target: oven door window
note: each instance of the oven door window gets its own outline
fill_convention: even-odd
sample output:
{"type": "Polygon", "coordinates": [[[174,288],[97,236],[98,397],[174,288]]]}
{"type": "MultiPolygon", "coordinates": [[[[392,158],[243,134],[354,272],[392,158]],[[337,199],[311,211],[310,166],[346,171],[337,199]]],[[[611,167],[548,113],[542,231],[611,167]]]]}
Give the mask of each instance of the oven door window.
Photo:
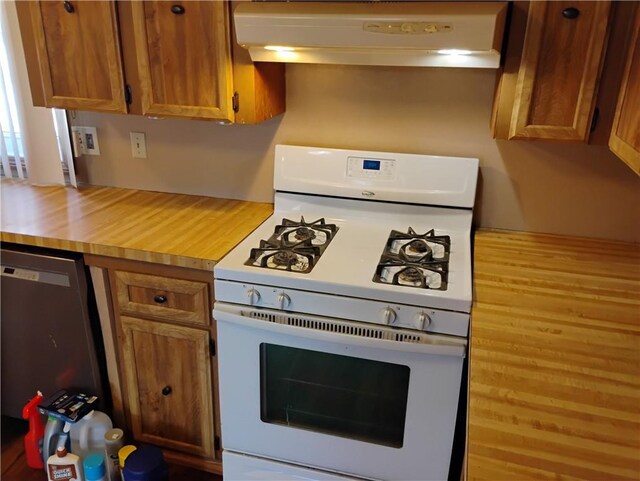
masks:
{"type": "Polygon", "coordinates": [[[260,347],[261,361],[261,418],[263,422],[288,426],[398,448],[402,448],[404,432],[410,373],[408,366],[271,344],[262,343],[260,347]]]}

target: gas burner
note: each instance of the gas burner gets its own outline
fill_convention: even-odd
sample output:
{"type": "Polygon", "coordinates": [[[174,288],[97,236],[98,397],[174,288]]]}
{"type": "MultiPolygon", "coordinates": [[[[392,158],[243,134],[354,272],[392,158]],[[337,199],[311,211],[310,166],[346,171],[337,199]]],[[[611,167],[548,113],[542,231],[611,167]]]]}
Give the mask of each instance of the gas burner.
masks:
{"type": "Polygon", "coordinates": [[[323,247],[327,246],[339,228],[334,224],[326,224],[323,218],[317,220],[308,224],[302,216],[300,221],[293,221],[285,218],[280,225],[276,226],[274,234],[272,238],[281,239],[287,244],[303,242],[307,245],[323,247]]]}
{"type": "Polygon", "coordinates": [[[334,236],[339,228],[334,224],[326,224],[323,218],[307,223],[302,216],[300,221],[294,221],[287,219],[283,219],[282,224],[276,226],[273,235],[267,240],[261,240],[259,248],[251,249],[250,258],[244,263],[248,265],[304,273],[310,272],[334,236]]]}
{"type": "Polygon", "coordinates": [[[279,251],[274,254],[272,258],[273,262],[278,266],[288,266],[297,261],[298,257],[294,252],[286,250],[282,251],[279,251]]]}
{"type": "Polygon", "coordinates": [[[260,240],[260,247],[251,249],[250,259],[245,262],[246,265],[304,273],[310,272],[314,264],[320,253],[320,248],[306,245],[302,242],[295,244],[287,245],[281,240],[268,239],[270,240],[260,240]]]}
{"type": "Polygon", "coordinates": [[[417,239],[409,242],[403,245],[400,249],[406,256],[411,257],[418,257],[431,256],[432,251],[427,242],[421,239],[417,239]]]}
{"type": "Polygon", "coordinates": [[[398,277],[399,282],[411,284],[421,283],[424,277],[419,269],[412,267],[407,267],[399,272],[398,277]]]}
{"type": "Polygon", "coordinates": [[[372,281],[380,283],[404,286],[443,290],[447,290],[448,268],[450,241],[450,236],[436,236],[433,229],[424,234],[418,234],[410,227],[407,233],[396,231],[391,232],[372,281]]]}
{"type": "Polygon", "coordinates": [[[295,230],[294,235],[295,239],[296,239],[300,241],[304,241],[308,239],[312,239],[316,237],[314,232],[313,231],[306,227],[300,227],[295,230]]]}

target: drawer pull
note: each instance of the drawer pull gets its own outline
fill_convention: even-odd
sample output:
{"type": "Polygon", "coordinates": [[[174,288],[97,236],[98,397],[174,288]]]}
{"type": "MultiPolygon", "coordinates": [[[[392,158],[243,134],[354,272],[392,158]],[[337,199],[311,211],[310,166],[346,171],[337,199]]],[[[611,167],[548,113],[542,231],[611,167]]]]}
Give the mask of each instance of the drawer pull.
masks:
{"type": "Polygon", "coordinates": [[[565,8],[562,12],[563,17],[564,17],[568,19],[573,19],[577,18],[580,14],[580,10],[574,7],[568,7],[570,8],[565,8]]]}
{"type": "Polygon", "coordinates": [[[66,12],[70,14],[74,12],[75,10],[75,9],[72,3],[68,1],[64,1],[63,4],[63,6],[66,12]]]}
{"type": "Polygon", "coordinates": [[[161,391],[163,396],[167,396],[171,394],[172,392],[172,388],[169,386],[165,386],[161,391]]]}
{"type": "Polygon", "coordinates": [[[154,302],[159,303],[157,304],[162,304],[166,303],[167,299],[168,298],[164,295],[158,295],[154,296],[154,302]]]}
{"type": "Polygon", "coordinates": [[[177,15],[181,15],[185,13],[185,9],[182,5],[176,4],[171,6],[171,12],[177,15]]]}

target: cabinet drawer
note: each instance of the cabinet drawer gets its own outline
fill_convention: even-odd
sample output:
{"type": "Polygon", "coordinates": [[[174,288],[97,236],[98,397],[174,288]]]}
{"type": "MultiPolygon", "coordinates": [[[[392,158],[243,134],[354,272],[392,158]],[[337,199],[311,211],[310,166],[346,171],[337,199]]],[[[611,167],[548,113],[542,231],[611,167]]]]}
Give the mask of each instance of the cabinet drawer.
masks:
{"type": "Polygon", "coordinates": [[[118,305],[121,312],[145,315],[168,320],[186,322],[199,325],[208,325],[210,318],[208,296],[208,285],[204,282],[195,281],[121,271],[114,271],[118,305]]]}

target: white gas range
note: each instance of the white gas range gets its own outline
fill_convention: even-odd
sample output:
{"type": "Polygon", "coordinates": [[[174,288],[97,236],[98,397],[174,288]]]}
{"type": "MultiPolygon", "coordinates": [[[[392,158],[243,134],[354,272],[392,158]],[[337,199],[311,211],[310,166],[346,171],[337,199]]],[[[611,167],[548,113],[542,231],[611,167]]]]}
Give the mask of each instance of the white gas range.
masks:
{"type": "Polygon", "coordinates": [[[218,332],[224,480],[300,479],[447,479],[471,308],[471,220],[478,170],[478,159],[401,154],[278,145],[276,149],[274,185],[276,191],[274,214],[215,266],[215,316],[218,332]]]}

